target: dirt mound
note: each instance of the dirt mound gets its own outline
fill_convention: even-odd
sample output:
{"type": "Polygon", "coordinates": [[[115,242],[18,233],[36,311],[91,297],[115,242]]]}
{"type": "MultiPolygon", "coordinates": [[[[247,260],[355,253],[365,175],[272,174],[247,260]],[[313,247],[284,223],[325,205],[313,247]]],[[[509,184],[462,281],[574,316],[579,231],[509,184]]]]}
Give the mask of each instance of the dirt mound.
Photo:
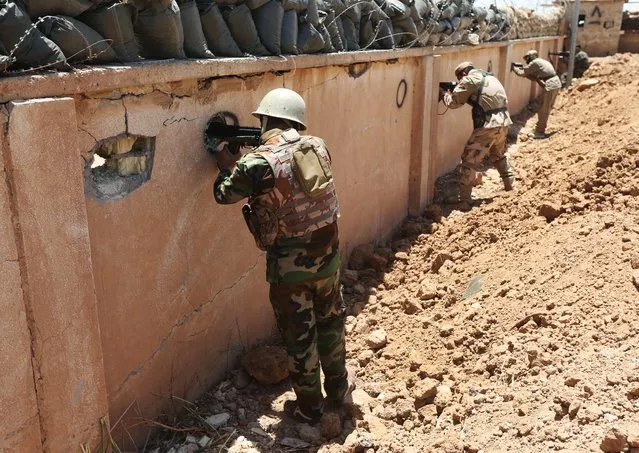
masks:
{"type": "MultiPolygon", "coordinates": [[[[482,203],[462,210],[433,205],[421,216],[408,219],[393,240],[358,250],[353,269],[345,272],[345,295],[350,314],[346,320],[348,361],[357,371],[360,410],[355,419],[344,418],[342,433],[332,439],[323,438],[319,429],[302,427],[282,416],[283,400],[293,397],[286,384],[267,388],[252,382],[226,381],[196,406],[206,414],[229,412],[229,426],[217,432],[229,451],[283,451],[294,443],[300,451],[343,452],[533,452],[561,450],[575,452],[600,451],[600,446],[625,445],[626,433],[639,423],[639,363],[635,355],[639,344],[639,287],[633,284],[639,265],[639,55],[620,55],[596,60],[585,76],[599,81],[581,92],[576,86],[561,93],[550,120],[549,139],[521,142],[511,148],[510,154],[519,178],[515,192],[503,193],[498,173],[488,170],[473,195],[482,203]]],[[[526,114],[520,120],[523,135],[531,126],[526,114]]],[[[193,418],[183,420],[181,426],[202,426],[193,418]]]]}

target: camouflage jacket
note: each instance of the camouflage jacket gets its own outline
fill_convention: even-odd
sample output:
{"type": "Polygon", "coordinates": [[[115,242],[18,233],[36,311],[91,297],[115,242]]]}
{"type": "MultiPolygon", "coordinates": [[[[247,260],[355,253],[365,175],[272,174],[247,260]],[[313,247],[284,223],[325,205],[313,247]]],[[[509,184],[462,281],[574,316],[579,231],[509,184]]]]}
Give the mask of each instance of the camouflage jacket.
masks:
{"type": "MultiPolygon", "coordinates": [[[[339,239],[337,221],[326,226],[303,236],[277,239],[275,244],[267,250],[267,281],[271,283],[287,283],[294,284],[306,280],[327,278],[340,268],[339,239]]],[[[214,184],[214,197],[218,204],[231,204],[253,196],[265,194],[274,189],[275,179],[271,167],[265,158],[256,153],[248,153],[240,158],[232,172],[221,170],[214,184]]],[[[263,143],[282,131],[274,130],[265,133],[262,137],[263,143]]]]}

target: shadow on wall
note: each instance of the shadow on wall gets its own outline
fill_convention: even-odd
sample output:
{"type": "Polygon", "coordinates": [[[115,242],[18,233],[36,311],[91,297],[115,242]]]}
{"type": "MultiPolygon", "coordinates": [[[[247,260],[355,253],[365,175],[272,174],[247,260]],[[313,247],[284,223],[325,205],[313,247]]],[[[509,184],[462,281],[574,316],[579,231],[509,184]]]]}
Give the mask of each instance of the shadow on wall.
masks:
{"type": "Polygon", "coordinates": [[[90,152],[90,157],[85,164],[85,193],[87,197],[100,201],[117,200],[129,194],[151,179],[155,149],[155,137],[147,137],[124,134],[115,137],[111,137],[98,142],[90,152]]]}

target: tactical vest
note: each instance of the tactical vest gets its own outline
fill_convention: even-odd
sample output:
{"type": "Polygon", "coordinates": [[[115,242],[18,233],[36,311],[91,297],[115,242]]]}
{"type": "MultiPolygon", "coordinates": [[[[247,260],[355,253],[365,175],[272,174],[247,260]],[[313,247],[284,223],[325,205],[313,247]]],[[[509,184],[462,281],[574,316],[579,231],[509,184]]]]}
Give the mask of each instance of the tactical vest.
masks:
{"type": "Polygon", "coordinates": [[[275,179],[273,189],[262,195],[251,197],[243,210],[249,229],[253,235],[259,248],[265,250],[272,246],[278,238],[291,238],[305,235],[335,222],[339,216],[339,208],[330,163],[330,156],[322,140],[312,136],[302,136],[294,129],[289,129],[269,140],[254,151],[269,163],[275,179]]]}
{"type": "MultiPolygon", "coordinates": [[[[483,93],[486,79],[487,76],[493,76],[493,74],[489,72],[481,71],[482,77],[479,87],[476,93],[477,98],[476,100],[468,99],[467,103],[472,106],[472,116],[474,129],[482,128],[486,122],[489,116],[495,113],[504,112],[508,110],[506,105],[494,109],[486,110],[480,105],[480,100],[483,93]]],[[[496,96],[497,91],[489,93],[484,93],[489,96],[496,96]]]]}

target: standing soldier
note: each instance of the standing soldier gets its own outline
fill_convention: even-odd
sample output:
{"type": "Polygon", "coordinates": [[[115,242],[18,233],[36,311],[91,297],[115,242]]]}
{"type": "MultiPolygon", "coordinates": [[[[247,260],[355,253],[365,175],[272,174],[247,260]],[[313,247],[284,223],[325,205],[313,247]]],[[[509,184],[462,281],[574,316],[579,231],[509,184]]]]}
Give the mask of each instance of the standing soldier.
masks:
{"type": "Polygon", "coordinates": [[[471,62],[462,62],[455,70],[455,74],[459,82],[452,92],[443,93],[443,103],[450,108],[455,109],[467,104],[472,105],[472,117],[474,130],[466,143],[461,159],[461,165],[459,187],[459,201],[470,202],[476,175],[485,157],[489,156],[494,166],[498,171],[502,179],[506,191],[512,190],[514,183],[514,173],[505,154],[507,145],[508,126],[512,124],[507,107],[508,102],[504,88],[497,78],[487,72],[476,69],[471,62]]]}
{"type": "Polygon", "coordinates": [[[544,90],[542,100],[542,104],[538,112],[538,121],[535,131],[534,138],[546,138],[547,136],[545,132],[549,116],[562,83],[551,62],[538,57],[537,50],[529,50],[524,56],[524,60],[526,64],[520,67],[514,65],[513,70],[518,76],[525,77],[538,83],[544,90]]]}
{"type": "Polygon", "coordinates": [[[323,139],[297,133],[306,129],[305,103],[299,93],[280,87],[266,94],[254,114],[261,122],[261,146],[237,160],[225,149],[218,157],[219,174],[214,185],[215,200],[221,204],[231,204],[249,198],[242,211],[259,248],[266,251],[267,279],[270,284],[270,299],[279,329],[289,355],[289,368],[297,401],[286,407],[289,414],[299,421],[314,424],[320,419],[324,406],[320,378],[320,362],[324,373],[327,403],[339,406],[351,390],[345,365],[344,310],[340,284],[340,259],[337,220],[339,216],[338,202],[332,174],[330,156],[323,139]],[[235,163],[233,171],[227,169],[235,163]]]}

